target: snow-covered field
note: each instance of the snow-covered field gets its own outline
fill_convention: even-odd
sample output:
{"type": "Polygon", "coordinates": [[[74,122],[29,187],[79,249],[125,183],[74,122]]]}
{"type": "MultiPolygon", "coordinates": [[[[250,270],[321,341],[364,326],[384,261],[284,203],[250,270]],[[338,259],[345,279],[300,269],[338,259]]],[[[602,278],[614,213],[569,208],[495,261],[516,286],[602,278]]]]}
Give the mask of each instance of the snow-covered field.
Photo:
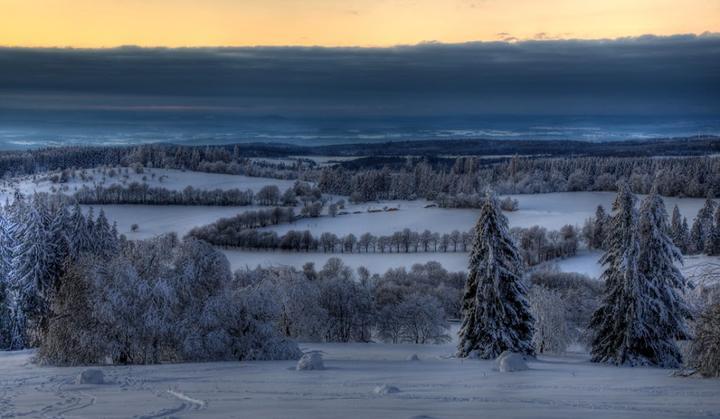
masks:
{"type": "Polygon", "coordinates": [[[720,416],[720,381],[672,377],[669,370],[649,368],[622,368],[588,363],[584,354],[573,354],[563,357],[540,357],[538,361],[529,363],[531,370],[511,373],[494,372],[494,361],[461,360],[449,357],[454,351],[454,345],[328,344],[303,344],[302,349],[323,351],[326,371],[296,371],[294,361],[270,361],[103,367],[106,385],[75,384],[75,378],[84,367],[61,368],[38,366],[29,362],[32,352],[0,352],[0,417],[117,418],[201,417],[206,418],[440,418],[694,418],[720,416]],[[378,394],[373,390],[380,385],[396,386],[400,391],[392,394],[378,394]],[[406,360],[416,353],[420,361],[406,360]]]}
{"type": "MultiPolygon", "coordinates": [[[[424,208],[430,202],[420,200],[416,201],[386,201],[378,203],[367,203],[347,206],[345,211],[350,214],[334,217],[325,216],[318,218],[301,220],[297,223],[268,227],[282,234],[292,229],[299,230],[311,230],[316,236],[328,231],[341,236],[351,233],[358,235],[368,232],[377,235],[387,234],[407,228],[417,231],[428,229],[434,232],[448,233],[454,230],[467,231],[471,229],[477,220],[479,209],[458,209],[424,208]],[[398,211],[388,211],[369,213],[367,209],[382,209],[396,207],[398,211]]],[[[567,224],[582,226],[586,219],[594,215],[598,205],[603,205],[608,213],[616,193],[608,192],[565,192],[555,193],[511,196],[519,201],[519,211],[506,213],[511,227],[527,227],[539,225],[551,230],[558,229],[567,224]]],[[[692,198],[664,198],[668,213],[677,204],[682,214],[691,222],[704,203],[704,199],[692,198]]]]}
{"type": "Polygon", "coordinates": [[[243,190],[250,189],[256,191],[267,185],[277,185],[281,191],[293,186],[294,181],[268,178],[252,177],[239,175],[221,174],[177,170],[171,169],[144,169],[144,173],[138,174],[133,170],[126,168],[115,168],[116,175],[112,177],[92,169],[85,170],[88,176],[86,180],[82,180],[79,175],[66,183],[53,183],[47,175],[38,175],[34,181],[32,177],[25,177],[16,179],[12,182],[3,184],[0,188],[0,199],[4,202],[7,197],[12,197],[14,190],[18,189],[25,194],[31,194],[35,192],[48,192],[54,189],[63,191],[70,194],[75,192],[83,186],[93,187],[99,185],[106,187],[113,185],[127,185],[133,182],[144,183],[151,187],[162,187],[172,190],[181,190],[189,186],[199,189],[221,189],[225,190],[237,188],[243,190]]]}
{"type": "Polygon", "coordinates": [[[93,207],[96,215],[102,208],[109,220],[118,222],[118,230],[120,234],[124,234],[130,239],[144,239],[153,237],[164,233],[175,232],[181,237],[195,227],[211,223],[221,218],[233,216],[243,212],[261,209],[265,209],[269,207],[247,206],[234,207],[212,206],[177,206],[133,205],[98,205],[93,207]],[[138,224],[139,228],[136,232],[132,232],[130,227],[134,224],[138,224]]]}

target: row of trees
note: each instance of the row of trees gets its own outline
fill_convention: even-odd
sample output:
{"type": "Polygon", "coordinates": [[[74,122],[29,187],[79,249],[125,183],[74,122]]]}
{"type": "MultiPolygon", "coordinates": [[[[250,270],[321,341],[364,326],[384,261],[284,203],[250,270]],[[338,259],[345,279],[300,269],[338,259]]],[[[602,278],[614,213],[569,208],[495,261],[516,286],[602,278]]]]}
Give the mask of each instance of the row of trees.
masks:
{"type": "Polygon", "coordinates": [[[578,158],[515,158],[496,163],[477,157],[459,157],[451,166],[435,165],[421,159],[409,159],[406,165],[399,168],[359,168],[350,170],[342,167],[328,167],[321,169],[317,176],[318,184],[323,192],[350,196],[352,201],[359,202],[386,199],[407,199],[424,198],[437,201],[448,207],[466,206],[477,207],[481,204],[483,191],[490,186],[500,194],[561,192],[570,191],[616,191],[618,181],[623,181],[636,193],[648,194],[654,186],[659,194],[666,196],[680,196],[703,197],[720,183],[720,158],[708,157],[669,158],[665,159],[604,157],[578,158]]]}
{"type": "Polygon", "coordinates": [[[320,191],[306,183],[297,181],[294,186],[281,193],[277,185],[267,185],[255,192],[251,189],[241,190],[237,188],[231,189],[200,189],[188,186],[181,190],[174,190],[161,187],[150,187],[147,183],[132,182],[126,186],[118,185],[89,187],[85,185],[74,194],[74,199],[81,204],[92,205],[119,204],[166,205],[248,206],[253,205],[278,206],[294,206],[301,202],[306,206],[323,199],[320,191]]]}
{"type": "MultiPolygon", "coordinates": [[[[689,229],[687,218],[682,216],[677,205],[674,206],[670,222],[667,227],[667,231],[674,245],[684,254],[697,254],[704,253],[708,255],[720,255],[720,206],[712,198],[712,194],[709,194],[694,220],[692,225],[689,229]]],[[[611,219],[602,206],[598,206],[595,216],[586,221],[582,231],[582,235],[590,248],[607,250],[611,236],[610,223],[611,219]]]]}
{"type": "MultiPolygon", "coordinates": [[[[226,221],[221,220],[210,225],[191,230],[190,235],[215,245],[248,249],[277,250],[305,252],[320,251],[327,253],[396,253],[439,252],[466,252],[472,240],[472,232],[461,232],[457,230],[442,234],[426,230],[418,232],[407,229],[388,235],[377,236],[370,233],[364,233],[358,237],[352,233],[342,236],[326,232],[317,237],[308,230],[301,231],[291,230],[281,236],[273,231],[258,231],[254,222],[249,223],[254,227],[247,227],[232,234],[228,233],[229,227],[224,227],[226,221]]],[[[522,259],[529,267],[554,259],[572,256],[576,253],[579,242],[577,231],[572,225],[566,225],[559,231],[550,231],[538,226],[527,228],[513,228],[510,232],[517,241],[522,259]]],[[[277,223],[269,221],[268,225],[277,223]]]]}

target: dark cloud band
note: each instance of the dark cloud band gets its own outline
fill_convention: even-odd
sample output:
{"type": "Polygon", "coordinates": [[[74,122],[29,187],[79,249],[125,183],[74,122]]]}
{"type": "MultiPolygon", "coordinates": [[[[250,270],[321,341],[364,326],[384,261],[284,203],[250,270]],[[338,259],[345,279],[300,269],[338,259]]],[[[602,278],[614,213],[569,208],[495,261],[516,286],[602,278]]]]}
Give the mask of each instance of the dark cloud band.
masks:
{"type": "Polygon", "coordinates": [[[148,110],[219,109],[247,112],[309,113],[416,114],[488,113],[567,113],[571,112],[630,113],[678,112],[711,114],[720,111],[720,36],[715,35],[652,36],[612,40],[574,40],[415,45],[389,48],[317,48],[291,47],[146,49],[133,47],[97,50],[0,48],[0,99],[0,108],[47,106],[70,109],[83,106],[100,109],[131,108],[148,110]]]}

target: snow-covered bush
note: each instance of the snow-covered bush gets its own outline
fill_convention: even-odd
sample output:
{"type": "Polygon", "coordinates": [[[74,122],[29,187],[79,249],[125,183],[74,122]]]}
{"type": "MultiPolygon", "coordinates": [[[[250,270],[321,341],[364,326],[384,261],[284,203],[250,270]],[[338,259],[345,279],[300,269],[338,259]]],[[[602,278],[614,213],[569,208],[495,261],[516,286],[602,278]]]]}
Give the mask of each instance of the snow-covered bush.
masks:
{"type": "Polygon", "coordinates": [[[319,283],[320,292],[318,304],[327,314],[327,321],[324,333],[324,340],[330,342],[347,342],[356,341],[365,342],[370,340],[373,321],[373,312],[372,299],[369,289],[349,278],[342,276],[321,279],[319,283]]]}
{"type": "Polygon", "coordinates": [[[500,201],[500,207],[503,211],[514,212],[512,211],[517,211],[519,208],[519,204],[518,200],[508,196],[500,201]]]}
{"type": "Polygon", "coordinates": [[[533,343],[535,348],[538,353],[563,353],[570,342],[571,337],[568,331],[566,316],[566,311],[564,302],[559,293],[538,285],[531,288],[528,297],[532,313],[535,319],[533,339],[533,343]]]}
{"type": "Polygon", "coordinates": [[[707,308],[700,316],[697,321],[695,327],[695,335],[690,348],[690,358],[688,364],[704,376],[711,377],[720,377],[720,303],[715,303],[707,308]]]}
{"type": "Polygon", "coordinates": [[[590,343],[591,338],[587,328],[592,315],[599,305],[603,288],[601,283],[584,275],[573,273],[566,273],[549,270],[535,271],[529,278],[533,288],[540,287],[558,293],[562,300],[565,311],[565,315],[570,341],[576,341],[585,345],[590,343]]]}
{"type": "Polygon", "coordinates": [[[243,283],[254,283],[255,288],[271,295],[278,305],[278,309],[276,321],[280,330],[288,337],[306,341],[321,341],[325,335],[328,317],[327,311],[318,304],[320,297],[320,287],[317,281],[309,280],[306,275],[293,269],[282,268],[260,269],[239,271],[234,275],[243,283]]]}
{"type": "Polygon", "coordinates": [[[433,343],[437,344],[449,341],[450,337],[447,333],[449,325],[445,319],[445,312],[437,299],[431,296],[416,293],[406,296],[402,302],[396,305],[386,307],[378,315],[377,331],[380,338],[393,343],[405,342],[419,344],[433,343]]]}

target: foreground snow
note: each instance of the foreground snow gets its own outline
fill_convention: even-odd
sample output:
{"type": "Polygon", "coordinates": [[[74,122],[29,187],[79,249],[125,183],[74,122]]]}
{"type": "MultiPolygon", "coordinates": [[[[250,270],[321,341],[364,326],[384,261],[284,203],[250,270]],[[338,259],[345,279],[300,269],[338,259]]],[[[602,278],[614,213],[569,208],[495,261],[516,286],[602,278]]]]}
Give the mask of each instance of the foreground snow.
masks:
{"type": "Polygon", "coordinates": [[[495,361],[464,361],[448,357],[454,350],[453,345],[305,344],[302,349],[322,351],[327,370],[296,371],[296,361],[238,362],[121,367],[103,367],[106,385],[75,384],[75,377],[86,368],[41,367],[30,363],[31,352],[0,353],[0,417],[101,417],[106,418],[139,417],[292,418],[418,418],[504,417],[601,418],[683,418],[720,416],[720,381],[671,377],[668,370],[641,368],[619,368],[588,363],[585,355],[576,354],[564,357],[542,357],[529,364],[530,370],[508,373],[495,371],[495,361]],[[374,390],[383,386],[397,387],[398,393],[383,394],[374,390]],[[419,361],[407,361],[412,354],[418,354],[419,361]]]}

